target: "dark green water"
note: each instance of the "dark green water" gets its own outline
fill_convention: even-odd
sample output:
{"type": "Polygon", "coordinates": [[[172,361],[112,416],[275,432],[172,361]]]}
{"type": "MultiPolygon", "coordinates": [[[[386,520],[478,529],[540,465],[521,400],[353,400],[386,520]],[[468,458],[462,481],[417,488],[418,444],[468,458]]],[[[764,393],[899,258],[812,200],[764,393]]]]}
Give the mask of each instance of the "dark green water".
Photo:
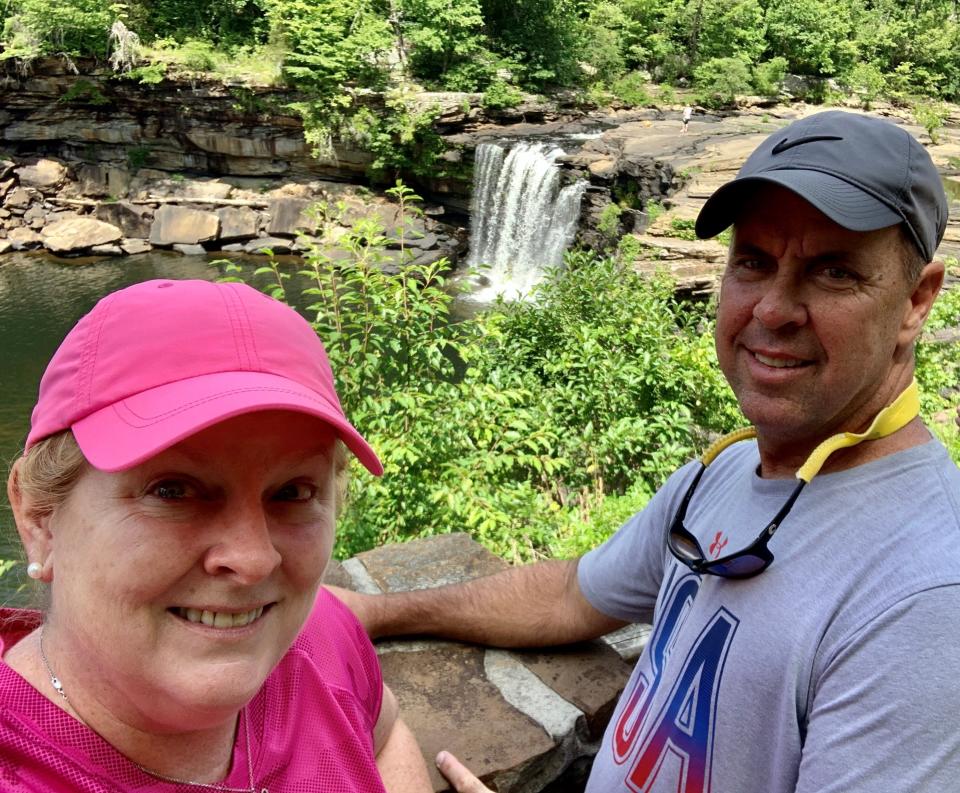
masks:
{"type": "MultiPolygon", "coordinates": [[[[62,263],[44,256],[17,254],[0,257],[0,423],[0,458],[5,486],[8,464],[17,454],[26,436],[40,378],[46,363],[72,325],[104,295],[124,286],[154,278],[195,279],[213,280],[219,273],[204,256],[194,257],[154,252],[147,254],[86,264],[62,263]]],[[[21,558],[4,486],[0,498],[0,560],[21,558]]],[[[24,577],[21,567],[0,580],[0,604],[19,601],[16,591],[24,577]]]]}

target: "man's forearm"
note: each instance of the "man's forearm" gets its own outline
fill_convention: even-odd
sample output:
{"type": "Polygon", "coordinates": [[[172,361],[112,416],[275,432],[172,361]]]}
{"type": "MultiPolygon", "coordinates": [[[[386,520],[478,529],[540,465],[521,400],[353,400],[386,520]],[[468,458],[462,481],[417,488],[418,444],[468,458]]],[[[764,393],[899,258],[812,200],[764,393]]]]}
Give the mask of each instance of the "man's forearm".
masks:
{"type": "Polygon", "coordinates": [[[592,638],[614,629],[624,624],[596,611],[580,592],[576,577],[577,561],[548,561],[513,568],[498,574],[463,583],[431,589],[377,596],[365,596],[337,592],[358,615],[372,637],[425,634],[502,647],[541,646],[560,644],[592,638]]]}

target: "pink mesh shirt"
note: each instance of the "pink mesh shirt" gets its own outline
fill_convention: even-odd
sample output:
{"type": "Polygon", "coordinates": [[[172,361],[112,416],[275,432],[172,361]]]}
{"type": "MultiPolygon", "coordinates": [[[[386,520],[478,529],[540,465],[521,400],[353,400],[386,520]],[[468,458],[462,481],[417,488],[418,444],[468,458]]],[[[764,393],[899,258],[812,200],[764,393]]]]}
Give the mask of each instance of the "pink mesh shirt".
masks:
{"type": "MultiPolygon", "coordinates": [[[[250,748],[257,791],[266,788],[272,793],[385,793],[373,755],[373,728],[379,715],[382,693],[382,678],[375,651],[351,611],[322,589],[303,631],[241,715],[250,726],[250,748]]],[[[143,791],[147,793],[186,793],[199,788],[163,782],[145,774],[98,735],[53,704],[4,663],[0,662],[0,791],[42,793],[115,793],[119,791],[143,791]]],[[[36,612],[0,609],[0,654],[39,625],[40,615],[36,612]]],[[[231,772],[222,784],[240,788],[248,787],[246,744],[241,726],[234,746],[231,772]]]]}

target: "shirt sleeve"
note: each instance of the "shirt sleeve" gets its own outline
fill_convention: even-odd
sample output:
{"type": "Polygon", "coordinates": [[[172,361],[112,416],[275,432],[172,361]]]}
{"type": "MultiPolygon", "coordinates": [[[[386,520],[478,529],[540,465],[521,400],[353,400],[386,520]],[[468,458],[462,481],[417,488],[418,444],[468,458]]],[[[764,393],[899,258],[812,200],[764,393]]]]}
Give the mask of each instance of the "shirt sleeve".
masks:
{"type": "Polygon", "coordinates": [[[644,509],[632,517],[607,541],[581,558],[578,569],[578,582],[584,595],[594,608],[611,617],[634,622],[652,622],[653,612],[669,555],[666,542],[666,533],[677,506],[693,474],[696,464],[690,464],[676,472],[655,495],[644,509]]]}
{"type": "Polygon", "coordinates": [[[323,674],[329,683],[349,692],[361,706],[371,733],[379,717],[383,694],[382,672],[375,649],[358,619],[342,602],[328,591],[321,587],[308,622],[318,638],[322,637],[313,650],[315,662],[323,667],[323,674]]]}
{"type": "Polygon", "coordinates": [[[902,600],[866,624],[826,662],[811,688],[812,698],[796,793],[937,793],[956,789],[960,766],[960,731],[955,726],[960,707],[960,655],[955,651],[960,630],[960,585],[931,588],[902,600]]]}

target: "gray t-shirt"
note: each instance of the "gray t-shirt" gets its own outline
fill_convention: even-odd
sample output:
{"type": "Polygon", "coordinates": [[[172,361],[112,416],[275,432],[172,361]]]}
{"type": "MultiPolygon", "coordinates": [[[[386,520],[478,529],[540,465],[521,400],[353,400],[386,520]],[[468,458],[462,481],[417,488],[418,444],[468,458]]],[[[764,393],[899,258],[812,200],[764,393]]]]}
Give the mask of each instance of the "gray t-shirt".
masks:
{"type": "MultiPolygon", "coordinates": [[[[850,470],[817,476],[804,490],[769,545],[776,561],[758,577],[737,581],[697,575],[675,560],[666,547],[665,532],[694,472],[695,463],[676,472],[645,509],[579,563],[579,583],[587,599],[601,612],[618,618],[653,623],[653,632],[607,728],[587,789],[588,793],[795,793],[941,793],[960,790],[960,472],[939,443],[933,441],[850,470]]],[[[796,481],[760,479],[756,444],[748,441],[727,449],[709,466],[689,506],[685,523],[709,556],[723,556],[749,544],[783,505],[796,481]]]]}

